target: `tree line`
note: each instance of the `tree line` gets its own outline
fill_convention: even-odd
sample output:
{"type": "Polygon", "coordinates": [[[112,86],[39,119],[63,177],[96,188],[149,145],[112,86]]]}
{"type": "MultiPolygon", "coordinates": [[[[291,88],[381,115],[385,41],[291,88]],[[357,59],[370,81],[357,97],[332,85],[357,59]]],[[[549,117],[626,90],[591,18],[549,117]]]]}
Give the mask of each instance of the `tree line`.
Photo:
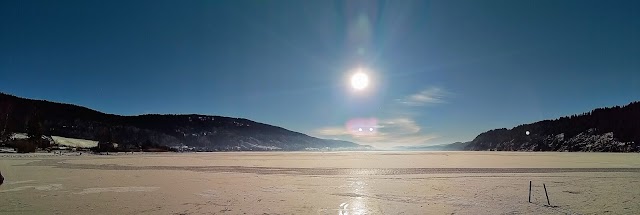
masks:
{"type": "MultiPolygon", "coordinates": [[[[640,102],[635,101],[623,106],[618,106],[602,108],[598,108],[585,113],[562,117],[552,120],[545,120],[530,124],[525,124],[517,126],[511,129],[504,128],[491,130],[479,135],[465,148],[475,150],[485,150],[494,148],[504,150],[516,150],[531,146],[533,150],[547,151],[550,150],[556,150],[561,147],[566,147],[566,142],[560,142],[548,138],[557,135],[562,135],[563,141],[575,137],[580,134],[597,135],[602,135],[606,133],[612,132],[616,141],[632,144],[624,147],[630,147],[632,151],[640,148],[640,102]]],[[[611,148],[603,150],[628,150],[626,149],[616,149],[613,145],[611,148]]],[[[572,150],[584,150],[578,147],[567,147],[572,150]]]]}

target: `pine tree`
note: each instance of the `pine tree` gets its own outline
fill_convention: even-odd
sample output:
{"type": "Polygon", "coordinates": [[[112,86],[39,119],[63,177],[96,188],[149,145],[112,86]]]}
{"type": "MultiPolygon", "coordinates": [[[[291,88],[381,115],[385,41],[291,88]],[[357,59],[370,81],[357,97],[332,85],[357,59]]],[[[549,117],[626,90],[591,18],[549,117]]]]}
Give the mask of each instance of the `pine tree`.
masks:
{"type": "Polygon", "coordinates": [[[44,141],[42,138],[44,134],[44,127],[42,121],[37,113],[33,113],[35,114],[28,120],[27,125],[27,135],[29,139],[30,142],[41,148],[46,148],[50,146],[49,142],[48,141],[44,141]]]}

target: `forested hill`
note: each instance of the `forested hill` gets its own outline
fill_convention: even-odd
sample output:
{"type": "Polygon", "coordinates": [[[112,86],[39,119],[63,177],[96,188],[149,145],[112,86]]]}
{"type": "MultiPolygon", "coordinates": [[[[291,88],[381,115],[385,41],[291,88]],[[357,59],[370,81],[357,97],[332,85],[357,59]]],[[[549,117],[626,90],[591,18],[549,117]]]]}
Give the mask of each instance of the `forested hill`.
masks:
{"type": "Polygon", "coordinates": [[[521,125],[510,129],[505,128],[488,131],[479,135],[465,147],[465,150],[488,150],[511,151],[588,151],[611,152],[640,152],[640,102],[633,102],[627,105],[604,108],[599,108],[586,113],[564,117],[553,120],[546,120],[530,124],[521,125]]]}
{"type": "Polygon", "coordinates": [[[141,144],[147,144],[171,146],[176,145],[183,145],[198,147],[210,150],[303,150],[309,148],[355,148],[361,146],[352,142],[322,139],[313,137],[279,127],[252,121],[247,119],[218,116],[196,115],[156,115],[122,116],[103,113],[76,105],[58,103],[40,100],[33,100],[0,93],[0,129],[6,132],[27,132],[28,128],[36,128],[45,135],[53,135],[74,138],[113,142],[124,145],[137,146],[141,144]]]}

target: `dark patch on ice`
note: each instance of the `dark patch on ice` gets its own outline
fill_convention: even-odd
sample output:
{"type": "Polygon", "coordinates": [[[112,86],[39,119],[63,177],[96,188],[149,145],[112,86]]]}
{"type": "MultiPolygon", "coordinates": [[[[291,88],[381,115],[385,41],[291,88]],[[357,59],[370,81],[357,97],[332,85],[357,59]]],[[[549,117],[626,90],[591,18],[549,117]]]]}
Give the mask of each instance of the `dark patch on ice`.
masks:
{"type": "Polygon", "coordinates": [[[578,172],[582,173],[587,172],[629,172],[640,173],[640,168],[291,168],[269,167],[226,166],[126,166],[110,164],[105,165],[87,164],[78,164],[64,163],[64,160],[40,160],[17,166],[51,166],[55,168],[80,169],[117,170],[180,170],[185,171],[208,172],[250,173],[255,174],[271,174],[294,175],[400,175],[423,174],[458,174],[489,173],[493,174],[510,173],[574,173],[578,172]]]}
{"type": "Polygon", "coordinates": [[[581,192],[579,191],[562,191],[564,192],[572,194],[581,194],[581,192]]]}

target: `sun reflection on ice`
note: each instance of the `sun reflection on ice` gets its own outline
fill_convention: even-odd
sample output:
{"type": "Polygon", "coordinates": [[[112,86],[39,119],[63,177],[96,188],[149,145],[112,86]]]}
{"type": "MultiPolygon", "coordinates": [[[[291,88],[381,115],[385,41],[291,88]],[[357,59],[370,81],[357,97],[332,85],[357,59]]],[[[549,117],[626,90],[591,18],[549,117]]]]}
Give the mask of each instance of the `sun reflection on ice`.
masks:
{"type": "Polygon", "coordinates": [[[344,202],[339,205],[339,215],[362,215],[367,214],[367,210],[364,196],[365,197],[367,194],[365,190],[367,184],[360,180],[355,181],[351,181],[349,185],[350,192],[354,197],[348,201],[344,202]]]}

